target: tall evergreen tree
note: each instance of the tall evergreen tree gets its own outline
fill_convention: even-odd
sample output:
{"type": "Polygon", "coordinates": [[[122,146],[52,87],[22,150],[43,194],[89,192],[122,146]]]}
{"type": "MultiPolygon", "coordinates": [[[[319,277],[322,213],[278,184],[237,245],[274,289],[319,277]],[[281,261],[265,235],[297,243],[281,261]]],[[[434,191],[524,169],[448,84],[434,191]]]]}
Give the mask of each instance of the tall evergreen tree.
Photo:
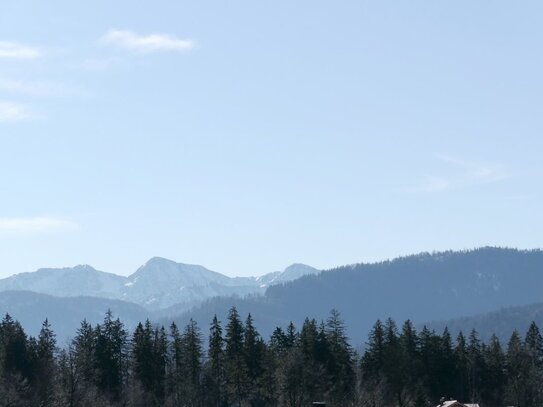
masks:
{"type": "Polygon", "coordinates": [[[208,358],[207,369],[207,375],[208,381],[207,390],[212,407],[220,407],[224,401],[225,372],[224,361],[224,341],[221,324],[216,315],[214,315],[210,329],[207,354],[208,358]]]}
{"type": "Polygon", "coordinates": [[[19,405],[23,406],[30,402],[32,394],[30,386],[33,378],[33,367],[32,346],[19,322],[16,321],[7,313],[0,324],[0,396],[5,405],[19,405]]]}
{"type": "Polygon", "coordinates": [[[525,337],[524,343],[529,365],[530,365],[528,394],[526,395],[528,402],[534,405],[543,405],[543,338],[536,323],[532,322],[530,325],[525,337]]]}
{"type": "Polygon", "coordinates": [[[96,342],[95,353],[97,372],[97,381],[98,387],[114,401],[120,400],[123,393],[127,378],[128,336],[123,324],[119,319],[114,319],[112,312],[108,310],[104,319],[103,323],[96,327],[96,342]]]}
{"type": "Polygon", "coordinates": [[[299,335],[293,322],[292,321],[288,324],[286,332],[286,344],[285,342],[286,347],[290,349],[296,345],[299,338],[299,335]]]}
{"type": "MultiPolygon", "coordinates": [[[[144,325],[140,323],[137,326],[132,336],[132,370],[134,378],[142,387],[144,392],[150,395],[154,394],[154,389],[155,385],[154,380],[154,368],[153,370],[154,359],[152,337],[152,329],[150,321],[147,319],[144,325]]],[[[151,403],[151,398],[147,402],[151,403]]]]}
{"type": "Polygon", "coordinates": [[[469,402],[475,403],[481,398],[482,388],[481,378],[483,373],[485,370],[483,352],[484,347],[479,338],[478,332],[474,329],[470,332],[467,349],[468,365],[468,386],[469,402]]]}
{"type": "Polygon", "coordinates": [[[329,392],[332,402],[339,405],[347,405],[353,400],[354,396],[353,389],[356,376],[355,377],[353,350],[348,339],[344,322],[340,314],[337,310],[333,309],[330,314],[327,320],[325,330],[328,347],[329,360],[327,364],[329,374],[332,379],[332,385],[329,392]]]}
{"type": "Polygon", "coordinates": [[[243,345],[243,349],[245,360],[245,365],[247,369],[247,398],[251,406],[252,405],[257,405],[262,402],[263,396],[260,388],[265,369],[264,360],[266,349],[261,340],[260,335],[254,325],[251,314],[248,314],[245,324],[243,345]]]}
{"type": "Polygon", "coordinates": [[[384,327],[381,321],[377,320],[368,336],[367,348],[361,360],[361,387],[359,390],[362,398],[368,401],[369,406],[379,406],[384,405],[385,399],[389,397],[387,390],[387,381],[384,374],[385,350],[385,336],[384,327]]]}
{"type": "Polygon", "coordinates": [[[381,375],[385,356],[385,336],[383,324],[380,320],[377,320],[369,334],[367,345],[367,349],[362,360],[364,376],[364,380],[376,379],[381,375]]]}
{"type": "Polygon", "coordinates": [[[505,359],[500,342],[496,335],[492,335],[488,345],[485,349],[483,354],[485,362],[486,369],[482,378],[483,391],[481,401],[491,406],[499,406],[502,402],[503,404],[506,378],[504,373],[505,369],[505,359]]]}
{"type": "Polygon", "coordinates": [[[515,330],[510,338],[507,349],[506,358],[506,365],[508,381],[506,390],[507,402],[518,407],[528,407],[527,394],[529,391],[529,382],[530,360],[520,337],[519,333],[515,330]]]}
{"type": "Polygon", "coordinates": [[[232,307],[229,312],[226,328],[225,341],[225,360],[226,386],[229,402],[234,405],[241,407],[243,401],[246,395],[247,383],[248,382],[246,361],[244,355],[243,337],[244,333],[244,327],[236,308],[232,307]]]}
{"type": "MultiPolygon", "coordinates": [[[[317,327],[317,323],[315,319],[308,319],[307,317],[302,326],[299,337],[299,345],[302,358],[301,383],[303,392],[309,399],[316,400],[323,399],[325,395],[326,390],[330,387],[328,370],[326,364],[328,357],[328,350],[326,334],[323,325],[320,331],[317,327]]],[[[296,363],[291,366],[297,368],[296,363]]]]}
{"type": "Polygon", "coordinates": [[[43,323],[38,337],[37,346],[37,352],[34,370],[35,370],[36,401],[39,406],[46,407],[51,406],[55,404],[55,391],[56,385],[55,378],[57,373],[55,356],[56,352],[56,337],[47,318],[43,323]]]}
{"type": "Polygon", "coordinates": [[[456,397],[462,400],[468,400],[469,394],[469,376],[470,378],[468,359],[468,354],[466,340],[464,335],[461,331],[457,337],[455,350],[454,351],[454,355],[456,371],[455,392],[456,397]]]}
{"type": "Polygon", "coordinates": [[[181,338],[182,350],[182,369],[184,380],[185,405],[195,407],[199,405],[202,399],[201,388],[201,381],[202,359],[203,353],[201,332],[195,321],[191,319],[189,323],[185,328],[181,338]]]}

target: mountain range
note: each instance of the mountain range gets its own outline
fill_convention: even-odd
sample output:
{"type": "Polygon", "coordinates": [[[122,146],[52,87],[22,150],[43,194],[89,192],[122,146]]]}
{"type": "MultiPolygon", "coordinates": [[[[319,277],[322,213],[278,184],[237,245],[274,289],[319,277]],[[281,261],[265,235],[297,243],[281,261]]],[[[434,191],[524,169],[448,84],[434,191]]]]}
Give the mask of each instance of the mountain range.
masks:
{"type": "Polygon", "coordinates": [[[478,326],[489,332],[494,325],[506,335],[515,327],[522,328],[541,306],[531,305],[543,302],[543,252],[539,250],[522,250],[487,247],[473,250],[424,253],[376,263],[360,263],[322,271],[298,263],[280,272],[270,273],[260,277],[231,278],[199,266],[183,264],[160,258],[153,258],[128,277],[97,271],[89,266],[79,266],[68,269],[44,269],[31,273],[24,273],[0,280],[0,309],[12,313],[33,335],[39,327],[35,322],[49,316],[60,337],[72,335],[83,317],[96,324],[106,311],[110,309],[131,327],[131,322],[148,318],[168,326],[173,319],[181,325],[193,317],[204,331],[215,314],[224,322],[229,309],[235,305],[242,316],[251,313],[261,333],[267,337],[276,326],[285,326],[291,321],[300,327],[306,317],[324,320],[333,307],[341,312],[353,343],[363,343],[375,320],[391,317],[400,323],[409,318],[419,326],[426,324],[438,330],[449,324],[453,330],[467,331],[478,326]]]}
{"type": "MultiPolygon", "coordinates": [[[[239,299],[217,298],[209,300],[178,317],[177,321],[182,325],[191,318],[206,326],[215,313],[224,321],[229,306],[235,305],[243,316],[250,312],[264,335],[270,335],[275,325],[285,326],[291,321],[300,327],[307,316],[324,321],[332,308],[340,310],[351,338],[357,344],[364,342],[370,329],[377,319],[393,318],[400,324],[408,318],[418,325],[436,321],[441,321],[488,313],[506,307],[526,305],[543,301],[543,252],[539,250],[521,250],[486,247],[474,250],[424,253],[371,264],[358,264],[345,266],[297,279],[286,284],[268,287],[264,296],[239,299]]],[[[471,327],[464,325],[462,329],[469,331],[471,327]]]]}
{"type": "Polygon", "coordinates": [[[178,309],[187,309],[207,299],[219,296],[244,296],[250,294],[262,294],[269,286],[294,280],[308,274],[315,274],[320,271],[304,264],[294,264],[279,272],[274,272],[258,277],[230,277],[207,269],[203,266],[179,263],[155,256],[129,276],[122,276],[97,270],[88,265],[79,265],[71,268],[49,269],[40,269],[34,272],[21,273],[0,280],[0,292],[21,290],[62,297],[86,296],[119,300],[134,303],[152,311],[164,309],[175,305],[178,309]]]}

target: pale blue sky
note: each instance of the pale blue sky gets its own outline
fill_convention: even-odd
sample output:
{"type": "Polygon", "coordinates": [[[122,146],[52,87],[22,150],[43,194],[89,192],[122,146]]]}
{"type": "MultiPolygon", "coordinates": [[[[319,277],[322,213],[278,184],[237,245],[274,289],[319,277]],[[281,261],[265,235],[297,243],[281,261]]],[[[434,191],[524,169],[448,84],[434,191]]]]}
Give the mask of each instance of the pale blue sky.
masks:
{"type": "Polygon", "coordinates": [[[248,1],[194,2],[156,0],[152,2],[116,1],[48,1],[4,0],[0,4],[0,276],[40,268],[87,263],[106,271],[128,274],[154,255],[197,264],[231,275],[258,275],[299,261],[321,268],[424,251],[496,245],[530,248],[542,246],[543,58],[543,3],[536,1],[248,1]]]}

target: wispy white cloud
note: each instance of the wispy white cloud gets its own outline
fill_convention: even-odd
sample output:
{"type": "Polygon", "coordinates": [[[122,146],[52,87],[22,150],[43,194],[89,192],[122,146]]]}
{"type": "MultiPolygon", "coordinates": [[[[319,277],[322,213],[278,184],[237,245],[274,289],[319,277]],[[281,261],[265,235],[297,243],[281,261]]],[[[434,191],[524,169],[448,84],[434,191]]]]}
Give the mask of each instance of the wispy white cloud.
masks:
{"type": "Polygon", "coordinates": [[[75,222],[61,218],[51,217],[9,218],[0,218],[0,235],[31,235],[47,233],[67,232],[79,230],[80,226],[75,222]]]}
{"type": "Polygon", "coordinates": [[[66,85],[62,83],[46,81],[25,81],[0,78],[0,89],[6,92],[23,94],[31,96],[46,96],[65,97],[82,95],[86,93],[79,89],[66,85]]]}
{"type": "Polygon", "coordinates": [[[510,176],[502,165],[491,163],[473,162],[446,155],[436,155],[437,159],[448,166],[446,173],[442,175],[427,175],[419,185],[411,190],[426,192],[436,192],[488,184],[498,182],[506,179],[510,176]]]}
{"type": "Polygon", "coordinates": [[[195,42],[189,39],[182,39],[166,34],[160,34],[140,35],[128,30],[123,30],[111,29],[101,38],[101,42],[117,46],[132,51],[142,53],[148,53],[164,51],[186,51],[195,48],[195,42]]]}
{"type": "Polygon", "coordinates": [[[17,102],[5,101],[0,101],[0,123],[5,122],[17,122],[42,118],[43,116],[38,114],[26,105],[17,102]]]}
{"type": "Polygon", "coordinates": [[[0,58],[23,59],[34,59],[38,58],[42,56],[42,52],[37,48],[19,43],[15,42],[5,41],[0,41],[0,58]]]}

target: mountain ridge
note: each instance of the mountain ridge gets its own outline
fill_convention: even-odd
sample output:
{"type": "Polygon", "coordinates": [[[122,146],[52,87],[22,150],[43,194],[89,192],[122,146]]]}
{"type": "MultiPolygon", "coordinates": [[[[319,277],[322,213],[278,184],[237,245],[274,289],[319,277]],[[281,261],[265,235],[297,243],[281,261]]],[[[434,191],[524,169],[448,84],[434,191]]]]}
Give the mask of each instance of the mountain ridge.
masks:
{"type": "MultiPolygon", "coordinates": [[[[252,314],[257,321],[262,334],[267,337],[277,325],[286,326],[291,320],[299,327],[307,316],[324,321],[333,307],[341,312],[349,329],[349,334],[355,343],[363,342],[375,320],[391,317],[397,321],[410,319],[417,325],[429,321],[445,321],[482,314],[513,306],[522,306],[543,301],[543,252],[539,250],[522,250],[503,248],[486,247],[467,251],[426,252],[377,263],[360,263],[318,272],[310,268],[309,273],[291,281],[279,282],[277,272],[269,273],[266,282],[254,278],[254,285],[245,286],[249,291],[240,294],[238,282],[228,287],[206,279],[203,285],[186,287],[180,283],[161,285],[152,266],[160,265],[162,259],[154,260],[135,276],[142,280],[130,281],[127,276],[123,281],[152,288],[154,292],[142,290],[140,300],[144,302],[156,298],[166,298],[167,307],[146,305],[145,312],[166,326],[174,319],[181,325],[191,318],[206,326],[216,313],[224,322],[230,306],[236,306],[241,315],[252,314]],[[174,295],[179,291],[183,291],[184,302],[174,295]],[[187,289],[191,295],[184,295],[187,289]]],[[[191,265],[166,261],[172,270],[160,269],[164,277],[178,269],[191,269],[191,265]]],[[[77,275],[85,275],[92,269],[80,266],[77,275]]],[[[295,265],[290,271],[304,269],[295,265]]],[[[210,270],[208,276],[218,276],[210,270]]]]}
{"type": "MultiPolygon", "coordinates": [[[[286,273],[277,283],[298,277],[291,272],[294,265],[288,267],[282,272],[269,273],[259,277],[231,277],[208,269],[203,266],[176,262],[162,257],[152,257],[129,276],[123,276],[98,270],[89,265],[78,265],[73,267],[55,268],[42,268],[35,271],[16,274],[0,280],[0,291],[22,290],[63,297],[89,296],[101,298],[116,299],[134,303],[151,310],[165,309],[177,305],[184,310],[196,305],[207,299],[218,296],[263,294],[268,286],[275,284],[274,280],[286,273]]],[[[316,273],[320,271],[309,266],[303,265],[303,273],[316,273]]]]}
{"type": "Polygon", "coordinates": [[[377,319],[386,320],[389,316],[399,322],[409,319],[418,324],[434,320],[445,320],[491,312],[504,307],[522,305],[543,301],[543,252],[539,250],[524,250],[488,247],[472,250],[422,253],[377,263],[362,263],[339,267],[283,284],[274,285],[268,288],[264,296],[256,298],[221,298],[211,299],[176,318],[181,325],[191,318],[201,323],[212,319],[215,313],[221,318],[225,318],[229,307],[236,306],[241,314],[251,313],[255,319],[258,314],[259,327],[264,335],[269,335],[278,323],[285,327],[291,320],[299,327],[307,316],[325,321],[331,308],[337,309],[343,316],[351,337],[358,343],[365,341],[370,328],[377,319]]]}

